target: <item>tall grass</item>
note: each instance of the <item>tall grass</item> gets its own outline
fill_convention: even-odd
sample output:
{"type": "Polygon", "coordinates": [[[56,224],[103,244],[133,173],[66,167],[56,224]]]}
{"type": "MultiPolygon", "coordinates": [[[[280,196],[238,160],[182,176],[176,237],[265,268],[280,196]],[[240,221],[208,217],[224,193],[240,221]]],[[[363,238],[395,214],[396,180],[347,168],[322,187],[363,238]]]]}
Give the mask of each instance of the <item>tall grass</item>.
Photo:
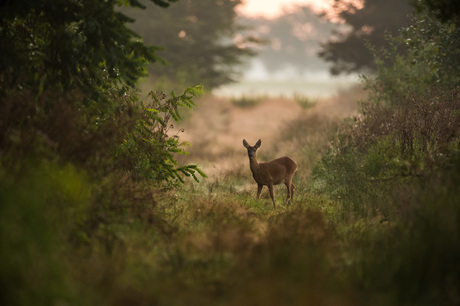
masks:
{"type": "MultiPolygon", "coordinates": [[[[248,168],[236,168],[198,183],[191,181],[179,189],[160,191],[125,174],[115,173],[100,181],[71,164],[58,161],[35,160],[14,172],[0,172],[1,283],[5,293],[1,300],[6,304],[39,304],[124,305],[128,304],[181,305],[301,304],[342,305],[455,305],[458,301],[459,270],[456,263],[460,250],[458,193],[460,156],[456,139],[444,138],[446,129],[435,127],[440,124],[453,125],[450,119],[438,120],[425,147],[422,140],[414,140],[414,151],[393,145],[400,144],[395,133],[408,133],[397,124],[410,124],[388,112],[388,120],[382,120],[381,109],[367,108],[367,115],[343,124],[312,109],[280,130],[279,144],[273,148],[276,155],[285,150],[292,152],[300,167],[294,181],[297,186],[296,200],[290,204],[284,202],[285,186],[276,189],[278,208],[273,210],[266,192],[256,200],[256,187],[248,168]],[[373,124],[378,118],[387,123],[391,118],[394,129],[385,130],[373,124]]],[[[408,112],[421,111],[409,118],[439,117],[450,104],[453,108],[445,115],[455,113],[455,94],[445,93],[446,106],[438,109],[413,106],[408,112]]],[[[413,120],[413,136],[417,139],[425,134],[416,132],[422,119],[413,120]]]]}
{"type": "MultiPolygon", "coordinates": [[[[356,114],[356,100],[363,94],[357,89],[341,94],[346,100],[320,101],[280,127],[269,150],[264,151],[264,160],[290,154],[300,167],[293,180],[297,187],[295,201],[289,204],[284,202],[285,186],[278,186],[275,192],[279,205],[273,210],[266,191],[256,200],[256,188],[247,166],[236,165],[198,183],[190,180],[180,188],[161,189],[138,173],[150,173],[143,163],[135,164],[142,168],[130,168],[130,162],[139,160],[125,141],[128,130],[144,146],[145,125],[136,125],[136,114],[128,107],[114,110],[117,120],[95,123],[90,137],[85,131],[86,123],[99,117],[74,116],[68,103],[57,103],[48,118],[42,118],[36,109],[22,108],[21,99],[2,104],[1,124],[6,132],[0,139],[2,146],[0,165],[0,265],[1,303],[7,305],[41,305],[60,304],[83,305],[385,305],[458,305],[460,301],[460,269],[457,262],[460,255],[460,200],[458,190],[460,182],[460,103],[457,89],[430,84],[423,95],[414,90],[398,96],[391,73],[379,75],[369,86],[372,94],[361,102],[361,112],[356,114]],[[344,121],[336,116],[338,110],[355,116],[344,121]],[[115,130],[119,124],[127,130],[115,130]]],[[[212,164],[235,158],[235,148],[217,147],[211,137],[195,156],[212,164]]]]}

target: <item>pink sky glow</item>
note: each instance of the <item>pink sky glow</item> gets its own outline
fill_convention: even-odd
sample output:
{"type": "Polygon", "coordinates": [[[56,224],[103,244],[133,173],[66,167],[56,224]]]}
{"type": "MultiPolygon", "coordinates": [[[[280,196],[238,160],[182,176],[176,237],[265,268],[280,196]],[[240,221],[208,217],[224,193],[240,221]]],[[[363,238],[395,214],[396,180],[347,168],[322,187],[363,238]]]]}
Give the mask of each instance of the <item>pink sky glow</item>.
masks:
{"type": "MultiPolygon", "coordinates": [[[[283,12],[288,11],[293,8],[297,5],[310,5],[315,12],[325,12],[330,11],[332,4],[336,1],[332,0],[243,0],[243,4],[238,7],[237,9],[240,14],[252,17],[256,17],[275,18],[280,16],[283,12]]],[[[363,0],[349,0],[346,2],[356,3],[357,7],[362,7],[363,0]]]]}
{"type": "Polygon", "coordinates": [[[328,5],[329,1],[313,0],[243,0],[243,4],[238,9],[241,14],[250,16],[259,17],[273,18],[279,16],[283,11],[292,7],[299,4],[303,5],[307,4],[312,6],[316,10],[326,9],[331,5],[328,5]]]}

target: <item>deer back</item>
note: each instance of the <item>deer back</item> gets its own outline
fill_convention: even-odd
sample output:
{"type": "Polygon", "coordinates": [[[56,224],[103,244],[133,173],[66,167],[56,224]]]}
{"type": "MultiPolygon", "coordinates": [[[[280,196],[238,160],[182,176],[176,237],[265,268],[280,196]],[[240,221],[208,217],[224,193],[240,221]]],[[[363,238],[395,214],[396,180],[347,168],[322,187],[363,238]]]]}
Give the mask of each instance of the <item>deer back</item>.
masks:
{"type": "Polygon", "coordinates": [[[256,181],[261,184],[267,185],[271,183],[272,184],[276,185],[281,183],[292,177],[294,173],[297,169],[296,163],[289,157],[282,157],[271,161],[259,163],[258,171],[253,171],[253,176],[256,181]]]}

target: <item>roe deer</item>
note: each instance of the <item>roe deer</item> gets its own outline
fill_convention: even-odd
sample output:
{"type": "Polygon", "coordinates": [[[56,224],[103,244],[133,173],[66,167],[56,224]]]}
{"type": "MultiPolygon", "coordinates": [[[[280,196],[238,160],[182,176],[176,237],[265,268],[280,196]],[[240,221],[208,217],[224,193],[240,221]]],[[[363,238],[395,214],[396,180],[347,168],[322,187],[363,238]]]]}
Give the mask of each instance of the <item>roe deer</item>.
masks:
{"type": "Polygon", "coordinates": [[[268,188],[275,209],[276,207],[273,190],[273,186],[283,183],[287,186],[287,195],[286,202],[290,199],[293,201],[295,191],[295,187],[292,181],[294,174],[297,169],[297,164],[289,157],[283,157],[267,162],[258,163],[256,157],[256,151],[261,146],[261,142],[260,138],[254,146],[249,145],[246,140],[243,140],[243,144],[247,149],[250,162],[250,168],[253,174],[254,179],[258,185],[257,198],[259,198],[262,188],[265,184],[268,188]]]}

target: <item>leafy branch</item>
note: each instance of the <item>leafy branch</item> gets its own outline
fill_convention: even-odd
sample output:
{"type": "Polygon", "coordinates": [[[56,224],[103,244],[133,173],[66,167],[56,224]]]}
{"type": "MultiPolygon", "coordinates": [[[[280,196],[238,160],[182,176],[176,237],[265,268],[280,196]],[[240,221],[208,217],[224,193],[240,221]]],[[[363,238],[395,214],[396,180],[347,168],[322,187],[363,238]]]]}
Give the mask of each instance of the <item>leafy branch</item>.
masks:
{"type": "Polygon", "coordinates": [[[175,154],[184,155],[188,154],[183,147],[190,145],[186,142],[181,142],[178,133],[178,132],[170,137],[169,133],[174,126],[170,123],[171,119],[177,122],[181,120],[180,109],[185,107],[191,109],[195,107],[196,103],[192,100],[204,92],[201,85],[193,87],[187,88],[182,95],[176,95],[173,91],[169,98],[163,93],[153,91],[148,94],[149,100],[145,102],[141,101],[137,107],[137,114],[138,116],[135,128],[127,134],[123,142],[118,149],[118,158],[134,178],[146,178],[156,183],[163,184],[168,188],[177,186],[185,182],[182,176],[191,177],[196,181],[199,182],[198,176],[207,177],[196,165],[186,165],[180,166],[175,158],[175,154]]]}

